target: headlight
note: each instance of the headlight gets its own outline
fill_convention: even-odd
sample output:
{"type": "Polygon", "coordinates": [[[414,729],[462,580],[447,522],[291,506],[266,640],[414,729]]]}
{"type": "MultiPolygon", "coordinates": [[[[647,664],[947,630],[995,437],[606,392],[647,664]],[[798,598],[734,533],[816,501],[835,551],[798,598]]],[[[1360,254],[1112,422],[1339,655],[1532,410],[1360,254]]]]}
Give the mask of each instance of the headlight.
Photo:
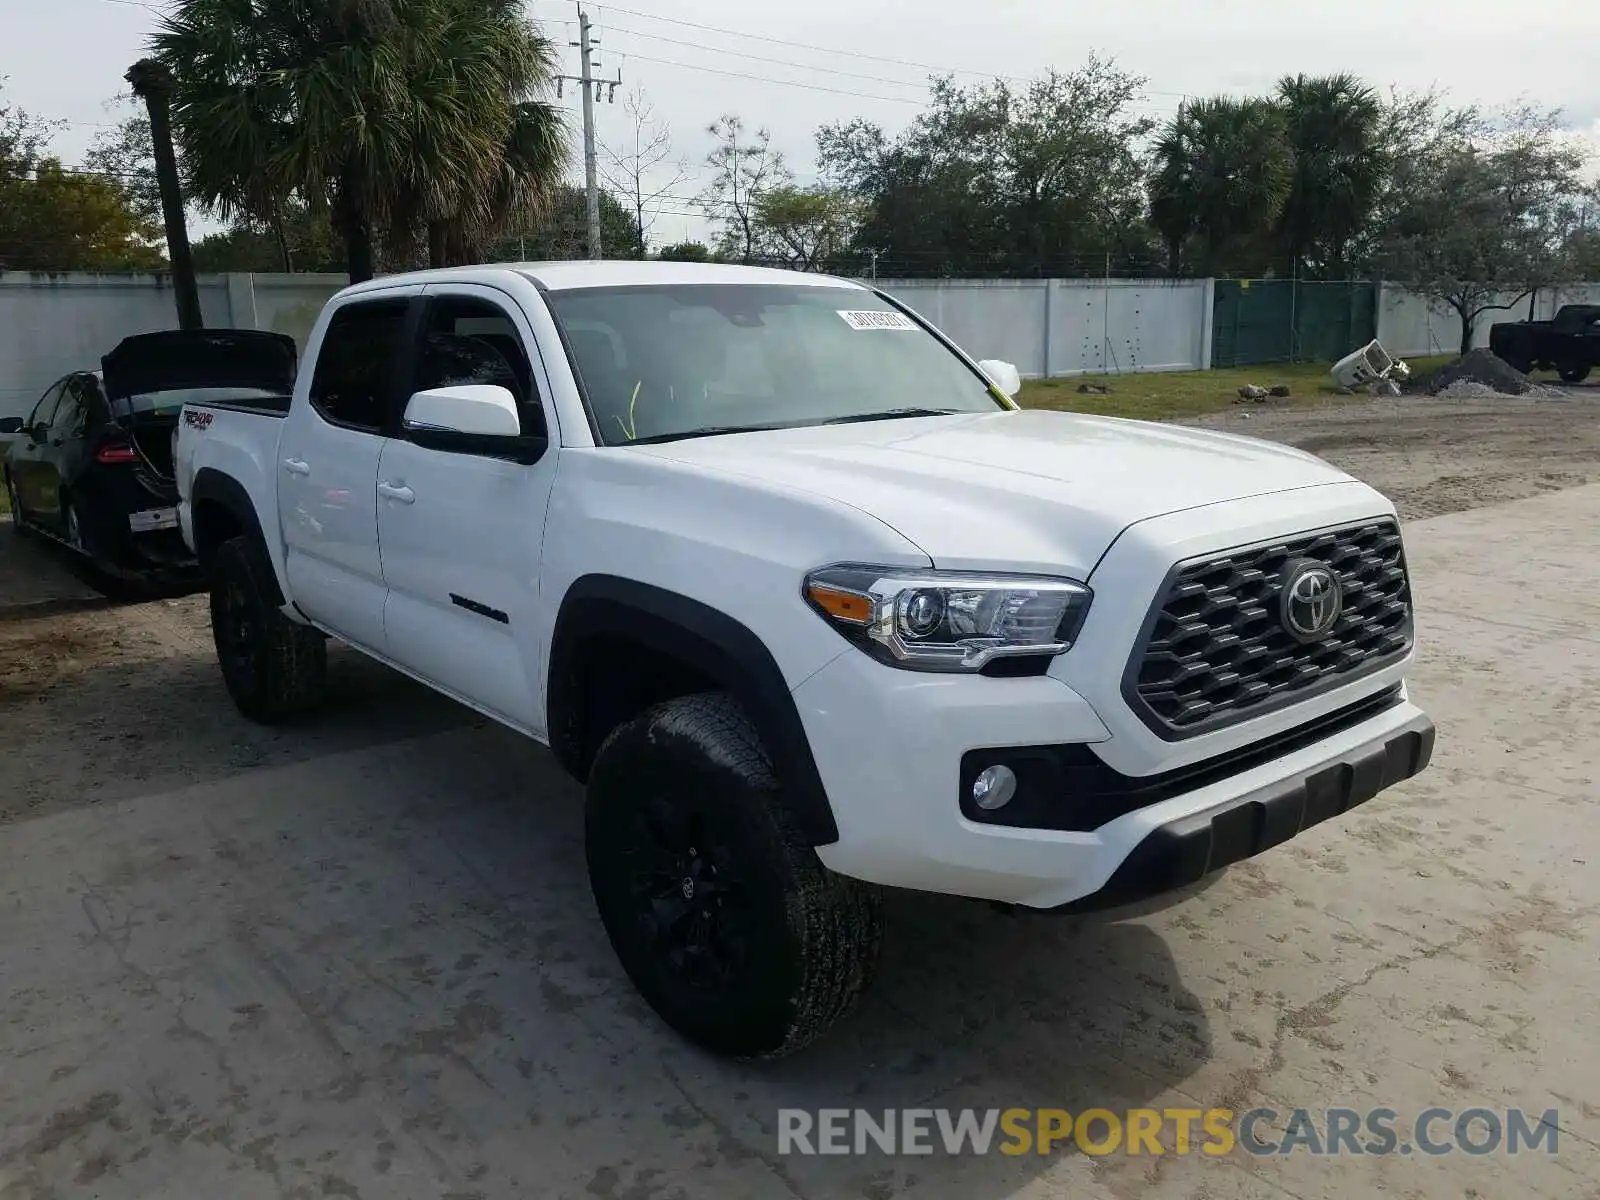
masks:
{"type": "Polygon", "coordinates": [[[994,575],[844,565],[817,570],[806,577],[804,592],[807,602],[847,638],[889,665],[924,671],[977,672],[996,659],[1026,656],[1048,658],[1069,650],[1087,613],[1092,592],[1080,582],[1046,577],[994,575]]]}

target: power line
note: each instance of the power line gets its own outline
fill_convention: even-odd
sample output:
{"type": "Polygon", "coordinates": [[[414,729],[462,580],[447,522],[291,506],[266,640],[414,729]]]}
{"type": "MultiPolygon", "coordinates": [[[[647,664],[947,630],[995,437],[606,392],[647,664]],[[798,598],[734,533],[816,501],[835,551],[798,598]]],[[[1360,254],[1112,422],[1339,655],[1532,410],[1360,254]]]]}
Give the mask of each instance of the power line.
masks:
{"type": "Polygon", "coordinates": [[[709,73],[759,82],[878,101],[909,104],[921,107],[925,104],[925,100],[906,97],[875,95],[795,81],[775,79],[769,77],[671,60],[660,59],[632,53],[629,57],[639,61],[700,72],[709,73]]]}
{"type": "Polygon", "coordinates": [[[601,12],[615,12],[693,29],[819,53],[830,54],[928,71],[938,74],[962,74],[1025,81],[1024,77],[1012,76],[976,70],[946,68],[899,58],[869,54],[864,52],[809,44],[657,15],[608,4],[601,8],[601,12]]]}
{"type": "MultiPolygon", "coordinates": [[[[976,69],[946,67],[896,57],[876,55],[854,50],[804,43],[644,12],[607,4],[600,8],[601,13],[614,12],[698,30],[819,53],[853,58],[925,71],[939,75],[961,75],[1023,83],[1034,82],[1028,77],[976,69]]],[[[1188,94],[1145,90],[1148,95],[1184,98],[1188,94]]],[[[746,57],[753,57],[736,51],[727,51],[746,57]]],[[[821,67],[804,69],[827,70],[821,67]]]]}
{"type": "MultiPolygon", "coordinates": [[[[929,85],[925,82],[905,81],[885,78],[880,74],[847,71],[752,54],[744,51],[718,50],[717,53],[729,54],[743,59],[798,69],[892,85],[927,89],[929,85]]],[[[615,26],[608,26],[607,31],[700,50],[709,49],[702,43],[668,37],[615,26]]]]}

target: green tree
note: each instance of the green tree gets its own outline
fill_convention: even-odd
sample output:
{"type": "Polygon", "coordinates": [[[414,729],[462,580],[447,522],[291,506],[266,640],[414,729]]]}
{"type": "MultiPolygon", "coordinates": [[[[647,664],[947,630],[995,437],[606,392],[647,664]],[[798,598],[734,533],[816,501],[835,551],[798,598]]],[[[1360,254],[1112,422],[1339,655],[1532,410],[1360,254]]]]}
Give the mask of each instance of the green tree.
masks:
{"type": "Polygon", "coordinates": [[[1584,218],[1583,152],[1561,132],[1560,113],[1523,106],[1490,120],[1471,108],[1442,115],[1418,152],[1397,162],[1389,215],[1373,255],[1374,266],[1420,295],[1450,307],[1460,319],[1460,352],[1471,350],[1476,320],[1485,312],[1512,308],[1534,291],[1572,280],[1573,239],[1584,218]]]}
{"type": "MultiPolygon", "coordinates": [[[[505,231],[490,247],[487,260],[500,262],[577,260],[588,258],[587,197],[582,188],[563,184],[556,188],[550,200],[527,225],[505,231]]],[[[619,198],[606,189],[599,190],[602,247],[626,248],[633,244],[634,216],[619,198]]],[[[611,257],[626,257],[623,252],[611,257]]]]}
{"type": "Polygon", "coordinates": [[[1143,165],[1137,148],[1153,124],[1135,111],[1145,81],[1093,56],[1080,70],[1049,73],[1020,87],[1002,81],[963,87],[950,78],[934,79],[930,104],[899,137],[889,138],[879,126],[861,120],[818,130],[819,159],[826,180],[855,194],[866,210],[856,244],[858,252],[877,250],[886,270],[919,274],[1042,274],[1103,268],[1108,255],[1120,265],[1137,255],[1143,242],[1143,165]]]}
{"type": "Polygon", "coordinates": [[[1342,278],[1350,262],[1357,237],[1369,224],[1393,163],[1383,138],[1384,106],[1377,93],[1350,74],[1323,77],[1293,76],[1280,80],[1276,94],[1284,113],[1286,136],[1293,159],[1292,181],[1279,218],[1279,235],[1297,274],[1326,278],[1342,278]]]}
{"type": "Polygon", "coordinates": [[[237,217],[228,229],[203,237],[194,244],[193,253],[197,272],[274,272],[283,270],[286,257],[292,270],[307,272],[346,272],[342,243],[333,229],[327,210],[315,214],[298,200],[291,200],[281,212],[281,218],[274,226],[246,217],[237,217]]]}
{"type": "Polygon", "coordinates": [[[859,223],[859,205],[849,193],[824,187],[802,188],[783,184],[765,192],[755,199],[754,212],[757,245],[762,258],[776,260],[791,268],[804,271],[837,270],[836,264],[847,255],[859,223]]]}
{"type": "Polygon", "coordinates": [[[103,177],[65,169],[55,158],[45,158],[25,174],[0,173],[0,270],[59,271],[113,271],[160,270],[166,263],[157,245],[160,229],[131,212],[120,189],[103,177]]]}
{"type": "Polygon", "coordinates": [[[555,53],[547,40],[522,20],[515,0],[178,0],[159,23],[152,47],[178,78],[172,107],[177,137],[194,199],[226,218],[241,215],[276,225],[292,200],[331,209],[352,281],[373,275],[379,241],[401,249],[423,238],[433,259],[468,259],[495,228],[513,222],[548,191],[565,159],[565,136],[557,110],[535,96],[551,80],[555,53]]]}
{"type": "Polygon", "coordinates": [[[695,262],[701,263],[715,261],[711,251],[704,243],[690,241],[663,246],[657,254],[658,259],[664,261],[695,262]]]}
{"type": "Polygon", "coordinates": [[[144,219],[160,225],[162,218],[162,209],[152,145],[150,123],[147,114],[142,112],[129,115],[95,138],[84,160],[85,167],[103,174],[121,189],[131,210],[144,219]]]}
{"type": "Polygon", "coordinates": [[[1294,162],[1283,109],[1271,99],[1218,97],[1186,103],[1161,131],[1154,150],[1154,168],[1150,183],[1151,217],[1167,248],[1169,272],[1179,274],[1187,262],[1196,274],[1234,274],[1260,270],[1272,257],[1264,237],[1281,216],[1293,184],[1294,162]]]}
{"type": "Polygon", "coordinates": [[[103,176],[65,168],[48,150],[62,123],[43,120],[18,107],[0,102],[0,270],[71,271],[155,270],[165,264],[156,243],[161,230],[130,207],[119,185],[103,176]]]}

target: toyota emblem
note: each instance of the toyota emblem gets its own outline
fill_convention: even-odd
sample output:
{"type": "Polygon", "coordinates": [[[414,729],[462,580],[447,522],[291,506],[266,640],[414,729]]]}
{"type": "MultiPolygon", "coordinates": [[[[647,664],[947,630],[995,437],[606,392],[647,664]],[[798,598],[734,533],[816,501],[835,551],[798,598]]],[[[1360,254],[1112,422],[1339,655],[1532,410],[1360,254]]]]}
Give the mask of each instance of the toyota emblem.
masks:
{"type": "Polygon", "coordinates": [[[1326,636],[1338,621],[1343,609],[1343,588],[1337,575],[1322,562],[1300,560],[1286,564],[1281,600],[1281,621],[1286,630],[1300,642],[1313,642],[1326,636]]]}

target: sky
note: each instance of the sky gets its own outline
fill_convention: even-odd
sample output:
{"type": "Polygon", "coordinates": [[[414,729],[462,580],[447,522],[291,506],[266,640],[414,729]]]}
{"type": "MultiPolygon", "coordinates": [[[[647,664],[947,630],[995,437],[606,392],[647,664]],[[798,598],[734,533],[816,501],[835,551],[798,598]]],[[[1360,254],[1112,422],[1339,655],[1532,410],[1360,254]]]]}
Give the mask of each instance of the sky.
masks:
{"type": "MultiPolygon", "coordinates": [[[[689,176],[664,198],[650,236],[659,244],[707,233],[690,201],[707,183],[705,126],[722,113],[738,113],[751,128],[765,126],[802,182],[813,176],[816,128],[860,115],[896,131],[912,118],[925,98],[929,69],[956,72],[964,83],[998,75],[1022,80],[1052,67],[1068,71],[1092,51],[1149,80],[1141,111],[1169,117],[1183,96],[1266,91],[1282,74],[1354,71],[1381,89],[1444,89],[1452,102],[1498,105],[1521,99],[1564,110],[1568,124],[1600,150],[1600,74],[1588,69],[1600,39],[1600,4],[1571,0],[1322,0],[1018,0],[627,0],[626,6],[588,5],[600,41],[599,74],[623,79],[614,104],[600,104],[595,117],[600,138],[620,145],[630,133],[624,94],[638,87],[672,135],[674,159],[687,159],[689,176]]],[[[55,148],[66,163],[77,163],[97,133],[126,110],[113,101],[127,89],[120,76],[142,52],[161,5],[152,0],[0,0],[0,65],[5,101],[70,123],[55,148]]],[[[529,0],[528,10],[563,51],[563,70],[579,72],[574,0],[529,0]]],[[[563,96],[576,145],[581,119],[574,87],[563,96]]],[[[581,151],[574,154],[574,179],[582,177],[581,151]]]]}

